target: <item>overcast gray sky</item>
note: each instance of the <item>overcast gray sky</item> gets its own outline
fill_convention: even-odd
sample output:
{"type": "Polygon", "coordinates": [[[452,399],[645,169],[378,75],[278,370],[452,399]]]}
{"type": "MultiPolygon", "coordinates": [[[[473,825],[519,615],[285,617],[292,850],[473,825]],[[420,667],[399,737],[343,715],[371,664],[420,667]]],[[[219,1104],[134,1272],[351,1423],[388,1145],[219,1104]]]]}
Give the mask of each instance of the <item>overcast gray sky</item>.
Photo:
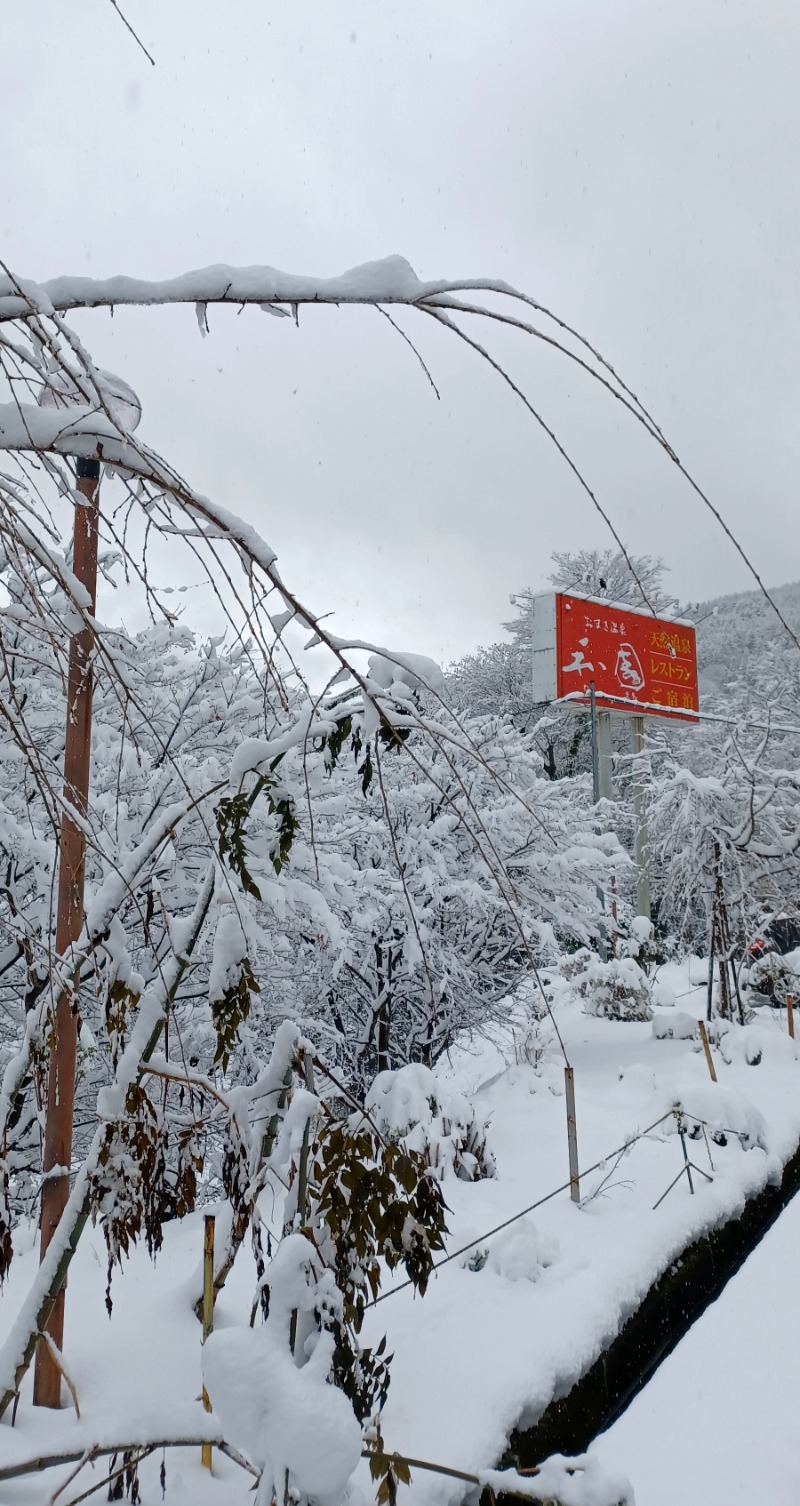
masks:
{"type": "MultiPolygon", "coordinates": [[[[800,7],[795,0],[243,0],[125,0],[124,10],[157,61],[151,68],[106,0],[30,0],[16,8],[0,66],[0,246],[17,274],[42,279],[61,273],[169,275],[217,261],[326,275],[395,251],[407,257],[421,277],[501,276],[551,305],[597,343],[659,419],[682,458],[712,495],[769,584],[798,578],[800,110],[800,7]]],[[[498,636],[511,591],[544,585],[551,550],[606,544],[608,539],[573,478],[516,400],[470,352],[426,321],[406,318],[443,394],[438,403],[409,350],[374,310],[306,310],[299,327],[255,312],[210,311],[211,337],[202,341],[192,309],[86,313],[76,320],[97,361],[127,377],[144,401],[142,433],[200,489],[253,522],[278,552],[284,577],[317,612],[333,610],[335,628],[447,660],[498,636]]],[[[663,554],[671,588],[685,600],[748,587],[747,575],[727,542],[665,460],[622,413],[563,364],[521,338],[495,345],[565,440],[633,551],[663,554]]]]}

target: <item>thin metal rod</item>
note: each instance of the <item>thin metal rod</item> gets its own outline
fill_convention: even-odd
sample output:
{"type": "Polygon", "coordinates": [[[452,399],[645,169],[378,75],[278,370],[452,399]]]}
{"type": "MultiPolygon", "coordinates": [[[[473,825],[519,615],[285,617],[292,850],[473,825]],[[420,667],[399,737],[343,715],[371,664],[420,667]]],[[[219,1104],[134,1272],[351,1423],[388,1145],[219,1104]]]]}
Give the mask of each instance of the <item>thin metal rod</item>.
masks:
{"type": "Polygon", "coordinates": [[[684,1165],[673,1179],[665,1191],[653,1206],[653,1212],[657,1209],[684,1174],[686,1169],[684,1165]]]}
{"type": "Polygon", "coordinates": [[[685,1130],[680,1125],[679,1132],[685,1165],[685,1169],[689,1184],[691,1194],[694,1195],[695,1190],[691,1174],[691,1165],[685,1143],[685,1130]]]}

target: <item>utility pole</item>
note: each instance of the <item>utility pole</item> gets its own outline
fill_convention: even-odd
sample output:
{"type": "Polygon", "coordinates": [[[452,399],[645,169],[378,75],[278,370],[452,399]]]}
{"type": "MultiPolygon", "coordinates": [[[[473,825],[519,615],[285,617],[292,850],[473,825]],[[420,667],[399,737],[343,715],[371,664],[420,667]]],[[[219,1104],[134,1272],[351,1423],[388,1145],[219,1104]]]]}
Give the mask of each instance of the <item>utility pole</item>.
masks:
{"type": "MultiPolygon", "coordinates": [[[[80,936],[83,925],[86,840],[82,824],[88,812],[92,712],[94,628],[88,624],[70,638],[64,761],[64,807],[61,816],[55,948],[60,959],[80,936]]],[[[40,1230],[40,1257],[43,1261],[69,1199],[78,1036],[77,992],[79,981],[77,974],[57,994],[48,1077],[40,1230]]],[[[95,616],[98,551],[100,464],[97,458],[77,458],[76,498],[73,532],[73,574],[89,595],[88,616],[95,616]]],[[[56,1409],[61,1405],[61,1371],[47,1342],[37,1349],[34,1382],[34,1404],[56,1409]]],[[[100,371],[106,403],[123,430],[135,428],[141,415],[139,400],[126,383],[100,371]]],[[[43,390],[40,405],[60,407],[89,406],[89,401],[65,373],[43,390]]],[[[45,1330],[58,1352],[63,1347],[66,1282],[56,1300],[45,1330]]]]}
{"type": "MultiPolygon", "coordinates": [[[[61,819],[55,951],[60,958],[80,936],[84,915],[85,833],[71,816],[70,807],[82,819],[88,810],[93,680],[92,657],[94,631],[88,625],[70,639],[64,769],[64,808],[61,819]]],[[[50,1060],[44,1145],[40,1256],[43,1260],[69,1198],[72,1146],[78,1027],[75,993],[78,981],[75,977],[72,988],[61,989],[56,1002],[54,1040],[50,1060]]],[[[98,545],[98,502],[100,463],[96,460],[78,459],[76,491],[86,500],[75,505],[72,573],[89,594],[91,616],[95,613],[98,545]]],[[[57,1409],[61,1400],[61,1372],[47,1344],[42,1342],[37,1351],[34,1382],[34,1404],[57,1409]]],[[[63,1344],[65,1290],[62,1286],[46,1328],[59,1352],[63,1344]]]]}

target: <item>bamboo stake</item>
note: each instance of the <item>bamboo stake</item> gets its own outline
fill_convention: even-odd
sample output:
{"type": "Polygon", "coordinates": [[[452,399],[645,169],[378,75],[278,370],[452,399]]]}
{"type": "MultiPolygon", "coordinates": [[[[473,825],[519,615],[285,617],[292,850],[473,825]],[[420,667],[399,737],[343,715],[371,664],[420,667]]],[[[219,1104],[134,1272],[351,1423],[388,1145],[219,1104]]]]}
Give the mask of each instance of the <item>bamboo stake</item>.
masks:
{"type": "Polygon", "coordinates": [[[786,999],[787,1019],[789,1036],[793,1039],[795,1038],[793,1002],[793,994],[787,994],[786,999]]]}
{"type": "Polygon", "coordinates": [[[576,1121],[576,1113],[574,1083],[574,1073],[572,1067],[565,1067],[565,1075],[568,1147],[570,1179],[570,1194],[573,1202],[580,1203],[580,1187],[576,1121]]]}
{"type": "MultiPolygon", "coordinates": [[[[203,1344],[207,1339],[213,1330],[214,1294],[214,1251],[215,1215],[204,1215],[203,1268],[203,1344]]],[[[212,1466],[212,1445],[204,1442],[201,1446],[201,1461],[203,1466],[211,1472],[212,1466]]],[[[211,1404],[204,1384],[202,1391],[203,1408],[207,1412],[211,1411],[211,1404]]]]}
{"type": "MultiPolygon", "coordinates": [[[[271,1116],[262,1139],[258,1170],[255,1182],[258,1191],[258,1179],[263,1171],[264,1164],[268,1161],[275,1143],[292,1087],[294,1072],[291,1064],[285,1075],[274,1112],[271,1116]]],[[[227,1242],[227,1249],[216,1272],[214,1282],[214,1291],[215,1301],[224,1286],[244,1237],[244,1229],[241,1234],[230,1233],[227,1242]]],[[[195,1304],[194,1311],[198,1320],[202,1322],[203,1299],[201,1295],[195,1304]]]]}
{"type": "Polygon", "coordinates": [[[705,1021],[699,1020],[699,1031],[711,1079],[714,1083],[718,1081],[711,1053],[709,1041],[705,1021]]]}
{"type": "MultiPolygon", "coordinates": [[[[303,1132],[298,1174],[297,1227],[302,1230],[307,1223],[308,1213],[308,1165],[310,1152],[312,1119],[308,1119],[303,1132]]],[[[304,1055],[304,1074],[307,1091],[313,1093],[315,1088],[313,1068],[313,1057],[307,1050],[304,1055]]],[[[290,1327],[290,1348],[297,1359],[298,1352],[298,1313],[296,1309],[291,1312],[290,1327]]]]}

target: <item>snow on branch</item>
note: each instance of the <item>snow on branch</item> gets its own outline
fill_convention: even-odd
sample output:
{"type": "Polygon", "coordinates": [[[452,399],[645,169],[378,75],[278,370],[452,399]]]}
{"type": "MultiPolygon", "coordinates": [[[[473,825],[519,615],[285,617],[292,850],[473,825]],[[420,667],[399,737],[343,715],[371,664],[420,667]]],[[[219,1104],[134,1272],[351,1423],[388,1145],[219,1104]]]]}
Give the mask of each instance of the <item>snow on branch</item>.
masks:
{"type": "Polygon", "coordinates": [[[29,314],[31,301],[42,314],[105,306],[230,303],[234,305],[251,304],[413,304],[433,297],[476,289],[520,296],[507,282],[491,280],[420,281],[405,257],[395,255],[358,266],[336,277],[317,278],[282,272],[268,266],[237,268],[222,264],[155,281],[120,275],[104,279],[62,276],[40,285],[0,275],[0,321],[15,320],[29,314]]]}
{"type": "MultiPolygon", "coordinates": [[[[301,304],[372,306],[385,313],[384,305],[413,307],[433,318],[485,360],[521,401],[566,462],[582,490],[609,529],[630,568],[644,604],[650,605],[630,556],[612,520],[554,431],[488,348],[470,336],[454,315],[473,320],[497,321],[545,343],[578,365],[621,403],[676,466],[700,502],[710,512],[736,550],[790,639],[800,651],[800,641],[722,514],[680,460],[656,420],[610,362],[579,331],[535,299],[502,280],[487,278],[420,280],[404,257],[397,255],[364,264],[332,278],[317,278],[283,272],[267,266],[236,268],[222,264],[155,281],[120,275],[104,279],[62,276],[41,284],[17,277],[0,261],[0,325],[21,321],[47,349],[40,327],[49,319],[62,326],[62,314],[81,308],[194,304],[201,333],[206,333],[208,304],[255,305],[274,315],[296,315],[301,304]],[[463,298],[466,293],[497,295],[512,301],[512,309],[488,307],[463,298]],[[543,328],[517,316],[513,304],[527,307],[549,323],[543,328]]],[[[13,349],[7,338],[0,333],[0,351],[13,349]]],[[[20,347],[13,350],[20,360],[20,347]]]]}

